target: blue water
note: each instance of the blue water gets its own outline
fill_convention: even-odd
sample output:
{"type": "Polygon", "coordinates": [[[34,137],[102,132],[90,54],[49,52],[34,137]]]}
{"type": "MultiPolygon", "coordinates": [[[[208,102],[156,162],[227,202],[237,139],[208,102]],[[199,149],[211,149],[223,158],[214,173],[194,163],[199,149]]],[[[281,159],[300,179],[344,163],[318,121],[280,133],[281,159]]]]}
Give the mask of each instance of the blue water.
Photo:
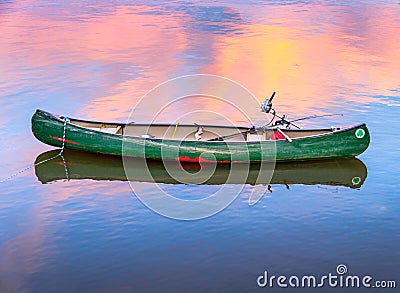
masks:
{"type": "MultiPolygon", "coordinates": [[[[230,1],[222,5],[211,1],[134,2],[124,1],[28,1],[24,2],[2,1],[0,5],[2,36],[0,40],[0,178],[4,178],[32,164],[41,153],[53,149],[35,140],[30,129],[30,118],[37,108],[68,116],[92,119],[126,121],[133,106],[148,90],[169,79],[187,74],[206,73],[224,76],[245,85],[261,102],[273,91],[277,91],[276,108],[294,118],[311,114],[344,113],[343,117],[304,121],[303,126],[330,126],[366,122],[371,132],[371,146],[359,158],[367,167],[368,175],[360,188],[317,184],[272,184],[272,191],[254,206],[247,205],[251,187],[246,185],[240,196],[228,207],[214,216],[199,221],[181,221],[165,218],[145,207],[133,194],[127,182],[89,179],[59,180],[42,185],[33,168],[0,185],[0,292],[240,292],[273,291],[279,288],[258,288],[256,278],[266,270],[273,275],[335,274],[338,264],[345,264],[351,274],[370,275],[379,280],[399,280],[400,252],[398,174],[399,151],[398,120],[400,101],[400,5],[395,1],[230,1]]],[[[211,190],[212,186],[166,185],[162,188],[198,199],[211,190]]],[[[164,117],[175,119],[174,110],[168,110],[164,117]]],[[[187,104],[179,110],[190,112],[192,105],[187,104]]],[[[326,287],[315,291],[345,290],[326,287]]]]}

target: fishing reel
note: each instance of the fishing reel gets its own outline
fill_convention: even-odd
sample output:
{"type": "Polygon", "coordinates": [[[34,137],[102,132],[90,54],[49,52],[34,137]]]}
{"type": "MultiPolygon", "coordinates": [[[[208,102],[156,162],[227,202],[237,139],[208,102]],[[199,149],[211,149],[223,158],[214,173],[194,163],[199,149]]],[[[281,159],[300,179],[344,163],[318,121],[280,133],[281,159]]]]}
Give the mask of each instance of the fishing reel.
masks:
{"type": "Polygon", "coordinates": [[[286,115],[282,115],[279,120],[277,120],[271,125],[274,126],[283,126],[287,128],[289,128],[292,123],[286,119],[286,115]]]}
{"type": "Polygon", "coordinates": [[[289,128],[291,125],[299,129],[300,129],[300,127],[290,121],[289,122],[286,118],[286,114],[281,116],[276,113],[275,109],[272,108],[272,101],[276,93],[277,92],[273,92],[270,98],[265,100],[261,105],[261,111],[267,114],[270,113],[274,116],[273,117],[269,123],[266,125],[277,126],[283,126],[287,128],[289,128]],[[274,122],[275,118],[279,118],[279,119],[274,122]]]}
{"type": "Polygon", "coordinates": [[[261,111],[267,114],[268,113],[272,110],[275,112],[272,108],[272,101],[276,93],[277,92],[273,92],[273,93],[270,98],[265,100],[261,105],[261,111]]]}

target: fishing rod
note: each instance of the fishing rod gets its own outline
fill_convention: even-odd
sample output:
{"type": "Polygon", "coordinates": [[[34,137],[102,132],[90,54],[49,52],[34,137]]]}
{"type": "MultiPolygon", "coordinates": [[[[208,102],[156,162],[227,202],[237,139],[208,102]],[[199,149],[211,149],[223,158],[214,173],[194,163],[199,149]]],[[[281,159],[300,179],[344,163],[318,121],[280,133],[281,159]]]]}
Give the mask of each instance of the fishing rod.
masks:
{"type": "Polygon", "coordinates": [[[274,117],[273,118],[267,125],[268,125],[274,121],[275,117],[279,118],[280,120],[275,121],[273,125],[274,126],[278,126],[280,125],[285,126],[285,124],[287,129],[290,125],[291,125],[297,128],[297,129],[301,129],[302,128],[291,121],[287,120],[285,115],[279,116],[281,115],[276,114],[275,110],[272,110],[273,112],[274,117]]]}
{"type": "Polygon", "coordinates": [[[299,118],[292,120],[288,121],[285,114],[281,116],[276,113],[275,109],[272,108],[272,101],[276,93],[277,92],[273,92],[270,98],[265,100],[261,105],[261,111],[267,114],[270,113],[274,116],[273,117],[266,126],[272,125],[273,126],[277,126],[281,125],[286,127],[287,128],[291,125],[299,129],[301,129],[299,126],[294,123],[293,122],[311,119],[324,117],[337,116],[343,116],[343,114],[339,114],[335,113],[335,114],[313,115],[299,118]],[[274,118],[278,118],[281,119],[276,121],[272,124],[272,122],[276,119],[274,118]]]}
{"type": "Polygon", "coordinates": [[[296,119],[292,120],[291,121],[291,122],[305,120],[317,118],[333,116],[344,116],[343,114],[339,113],[334,113],[336,114],[331,114],[317,115],[313,115],[309,116],[296,119]]]}

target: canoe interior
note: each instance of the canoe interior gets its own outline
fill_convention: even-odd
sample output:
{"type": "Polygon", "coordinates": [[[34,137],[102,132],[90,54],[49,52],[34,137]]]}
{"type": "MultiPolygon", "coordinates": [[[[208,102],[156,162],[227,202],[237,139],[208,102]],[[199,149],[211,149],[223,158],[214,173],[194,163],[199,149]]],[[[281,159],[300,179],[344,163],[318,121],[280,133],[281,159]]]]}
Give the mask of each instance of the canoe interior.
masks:
{"type": "MultiPolygon", "coordinates": [[[[143,124],[139,123],[125,124],[110,123],[89,121],[74,119],[69,122],[75,125],[97,131],[119,135],[126,135],[136,137],[148,137],[173,140],[186,141],[192,141],[197,140],[202,141],[206,141],[223,137],[223,141],[241,141],[264,140],[270,140],[274,130],[272,129],[262,129],[250,134],[247,133],[249,127],[237,126],[224,126],[208,125],[186,124],[143,124]],[[200,126],[202,131],[201,138],[197,139],[195,135],[199,130],[200,126]]],[[[302,130],[288,129],[281,130],[290,138],[293,139],[325,134],[340,130],[339,128],[333,128],[329,129],[302,130]]]]}

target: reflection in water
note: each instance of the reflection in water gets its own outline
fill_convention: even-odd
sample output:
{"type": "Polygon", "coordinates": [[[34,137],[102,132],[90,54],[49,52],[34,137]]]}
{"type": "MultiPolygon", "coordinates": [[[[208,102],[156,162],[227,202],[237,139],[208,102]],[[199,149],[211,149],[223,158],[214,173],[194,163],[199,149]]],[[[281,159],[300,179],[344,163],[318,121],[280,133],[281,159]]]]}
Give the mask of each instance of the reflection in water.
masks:
{"type": "Polygon", "coordinates": [[[181,6],[176,8],[176,11],[185,13],[190,17],[192,21],[187,29],[190,31],[204,31],[216,34],[240,33],[239,25],[244,22],[239,12],[238,11],[228,7],[218,6],[188,6],[181,6]]]}
{"type": "MultiPolygon", "coordinates": [[[[73,108],[67,113],[74,113],[85,118],[103,116],[105,120],[124,119],[138,99],[150,89],[169,78],[192,73],[209,73],[228,77],[244,85],[262,101],[266,94],[276,90],[282,98],[277,101],[279,107],[290,115],[329,112],[329,108],[345,105],[345,101],[358,105],[372,102],[391,103],[390,97],[398,86],[399,66],[390,60],[400,60],[399,43],[394,41],[400,33],[398,24],[399,16],[390,5],[381,13],[383,8],[375,9],[355,10],[350,6],[326,5],[310,5],[304,4],[279,5],[247,5],[232,4],[226,7],[211,5],[181,5],[174,3],[167,5],[144,5],[91,6],[83,13],[73,5],[65,4],[66,7],[50,6],[45,12],[39,9],[26,10],[18,6],[3,19],[6,28],[2,30],[2,39],[7,41],[1,45],[3,83],[0,87],[5,93],[5,101],[10,101],[17,93],[32,92],[38,100],[47,99],[48,91],[66,99],[62,106],[73,108]],[[22,26],[17,23],[21,19],[30,26],[22,26]]],[[[64,111],[58,103],[51,102],[49,106],[58,112],[64,111]]],[[[0,108],[0,112],[6,119],[12,111],[6,111],[0,108]]],[[[258,109],[254,109],[255,115],[259,114],[258,109]]],[[[173,110],[167,115],[174,116],[173,110]]],[[[142,114],[146,118],[146,108],[142,114]]]]}
{"type": "MultiPolygon", "coordinates": [[[[345,186],[353,188],[359,188],[364,182],[367,176],[367,170],[363,162],[358,159],[348,159],[317,161],[296,162],[290,163],[276,163],[275,170],[271,182],[261,180],[259,184],[299,184],[312,185],[316,184],[340,186],[345,186]]],[[[70,150],[65,150],[63,156],[39,165],[35,169],[36,176],[43,183],[48,183],[54,181],[67,179],[72,180],[92,179],[93,180],[117,180],[126,181],[126,175],[121,157],[101,155],[70,150]]],[[[163,163],[158,161],[148,161],[148,167],[155,183],[176,184],[181,183],[170,175],[163,163]]],[[[218,165],[212,176],[203,184],[212,185],[218,185],[226,183],[230,172],[230,165],[218,165]]],[[[133,170],[135,158],[132,158],[132,162],[129,166],[130,170],[130,175],[134,181],[149,181],[148,177],[144,174],[141,168],[142,164],[137,164],[137,170],[133,170]]],[[[256,164],[251,164],[247,175],[247,168],[243,168],[243,176],[247,176],[246,183],[252,185],[256,182],[260,167],[256,164]]],[[[188,172],[188,177],[197,172],[202,168],[207,168],[207,164],[201,166],[198,164],[182,164],[183,169],[188,172]]],[[[57,155],[58,150],[53,150],[40,154],[37,158],[35,162],[39,162],[57,155]]],[[[168,170],[174,169],[178,170],[179,162],[168,162],[168,170]]],[[[239,183],[243,183],[242,177],[240,181],[239,183]]],[[[229,181],[234,184],[235,182],[229,181]]]]}
{"type": "MultiPolygon", "coordinates": [[[[54,184],[40,184],[33,173],[28,172],[0,187],[0,292],[110,291],[173,292],[257,292],[255,276],[266,268],[272,272],[326,274],[343,261],[354,274],[363,273],[382,279],[395,279],[399,274],[399,259],[398,148],[398,116],[400,96],[400,6],[397,1],[342,1],[278,0],[226,1],[224,5],[211,1],[101,1],[0,1],[0,136],[1,179],[23,168],[49,147],[36,141],[30,131],[30,117],[36,108],[83,118],[125,122],[133,105],[151,88],[171,78],[186,74],[205,73],[225,76],[243,84],[261,101],[273,91],[277,91],[276,107],[291,118],[313,114],[344,113],[343,124],[366,121],[373,136],[370,148],[361,158],[368,166],[368,179],[359,190],[339,187],[335,196],[324,196],[325,183],[352,186],[351,179],[358,176],[365,181],[365,167],[355,159],[353,167],[343,167],[333,174],[329,170],[339,167],[333,161],[326,167],[284,170],[278,183],[291,179],[295,182],[322,184],[321,188],[296,184],[287,193],[284,185],[277,185],[269,200],[246,209],[239,199],[247,201],[246,194],[233,203],[226,211],[206,220],[189,223],[168,220],[155,215],[132,196],[128,184],[117,180],[125,180],[121,161],[98,156],[105,164],[78,154],[78,160],[68,159],[71,183],[53,181],[65,178],[63,163],[57,160],[36,171],[39,179],[54,184]],[[149,288],[157,280],[162,286],[149,288]]],[[[161,184],[177,190],[182,196],[199,195],[214,185],[193,185],[161,184]]],[[[219,103],[178,104],[180,113],[195,109],[225,110],[219,103]]],[[[173,107],[163,114],[163,119],[173,121],[177,108],[173,107]]],[[[309,120],[329,127],[338,123],[328,120],[309,120]]],[[[136,121],[148,121],[146,109],[142,109],[142,115],[136,121]]],[[[154,174],[164,176],[162,169],[154,168],[154,174]]],[[[255,118],[260,114],[259,108],[252,110],[255,118]]]]}

